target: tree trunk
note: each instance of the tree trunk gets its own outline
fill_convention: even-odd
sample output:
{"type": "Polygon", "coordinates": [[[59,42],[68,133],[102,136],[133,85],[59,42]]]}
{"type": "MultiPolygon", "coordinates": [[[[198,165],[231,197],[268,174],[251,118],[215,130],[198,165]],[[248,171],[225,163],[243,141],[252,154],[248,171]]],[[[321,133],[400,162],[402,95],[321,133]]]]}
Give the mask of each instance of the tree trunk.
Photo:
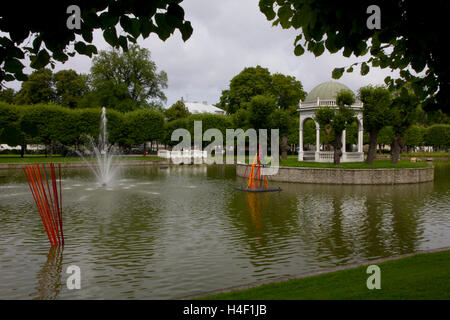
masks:
{"type": "Polygon", "coordinates": [[[340,159],[342,155],[342,132],[340,133],[335,132],[335,139],[333,143],[334,151],[334,163],[335,165],[339,165],[340,163],[340,159]]]}
{"type": "Polygon", "coordinates": [[[282,156],[281,158],[283,159],[287,159],[287,152],[289,147],[288,144],[288,138],[285,134],[282,138],[281,146],[282,156]]]}
{"type": "Polygon", "coordinates": [[[401,150],[403,146],[402,139],[400,135],[396,135],[393,140],[391,147],[392,148],[391,153],[391,163],[396,164],[397,164],[400,158],[400,156],[401,150]]]}
{"type": "Polygon", "coordinates": [[[374,130],[369,133],[369,148],[367,157],[366,162],[368,165],[372,165],[372,164],[376,157],[377,151],[377,141],[378,131],[374,130]]]}
{"type": "Polygon", "coordinates": [[[21,150],[20,152],[21,158],[24,158],[24,156],[26,149],[27,145],[25,144],[26,145],[21,145],[21,150]]]}

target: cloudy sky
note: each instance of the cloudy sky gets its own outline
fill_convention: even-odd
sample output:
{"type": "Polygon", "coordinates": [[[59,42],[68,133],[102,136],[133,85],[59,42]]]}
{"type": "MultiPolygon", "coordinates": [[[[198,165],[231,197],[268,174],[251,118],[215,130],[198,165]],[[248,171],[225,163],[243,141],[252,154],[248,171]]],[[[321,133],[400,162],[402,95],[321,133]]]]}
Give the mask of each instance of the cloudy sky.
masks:
{"type": "MultiPolygon", "coordinates": [[[[182,97],[189,101],[206,101],[212,104],[219,102],[221,91],[228,88],[230,80],[245,67],[260,65],[269,69],[272,73],[277,72],[294,76],[303,83],[304,88],[307,92],[322,82],[331,80],[331,73],[334,67],[347,66],[354,62],[364,60],[364,58],[344,58],[341,53],[331,54],[326,52],[318,58],[307,52],[299,57],[295,56],[293,43],[297,33],[294,29],[285,30],[278,26],[274,27],[259,10],[258,0],[185,0],[181,4],[185,11],[187,20],[191,21],[194,29],[193,36],[184,43],[178,30],[165,43],[153,34],[147,39],[139,39],[138,44],[150,50],[152,57],[159,69],[168,72],[168,88],[165,92],[168,99],[166,106],[169,106],[182,97]]],[[[355,91],[361,86],[369,84],[382,84],[385,76],[390,74],[389,70],[372,69],[368,75],[361,76],[357,68],[352,74],[347,73],[339,80],[355,91]]],[[[82,73],[88,73],[91,66],[91,59],[84,56],[75,56],[64,64],[57,64],[56,70],[73,69],[82,73]]],[[[94,43],[98,49],[110,49],[99,31],[94,38],[94,43]]],[[[8,86],[16,89],[20,89],[20,83],[16,82],[8,86]]]]}

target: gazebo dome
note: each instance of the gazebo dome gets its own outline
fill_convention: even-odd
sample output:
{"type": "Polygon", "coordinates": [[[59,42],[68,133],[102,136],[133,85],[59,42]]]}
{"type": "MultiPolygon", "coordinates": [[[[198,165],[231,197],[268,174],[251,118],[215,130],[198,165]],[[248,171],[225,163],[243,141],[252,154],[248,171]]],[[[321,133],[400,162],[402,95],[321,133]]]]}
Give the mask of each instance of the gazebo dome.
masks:
{"type": "Polygon", "coordinates": [[[342,90],[346,90],[353,91],[345,85],[339,82],[332,81],[328,81],[320,84],[315,87],[307,96],[303,102],[315,102],[318,98],[321,100],[335,100],[338,92],[342,90]]]}

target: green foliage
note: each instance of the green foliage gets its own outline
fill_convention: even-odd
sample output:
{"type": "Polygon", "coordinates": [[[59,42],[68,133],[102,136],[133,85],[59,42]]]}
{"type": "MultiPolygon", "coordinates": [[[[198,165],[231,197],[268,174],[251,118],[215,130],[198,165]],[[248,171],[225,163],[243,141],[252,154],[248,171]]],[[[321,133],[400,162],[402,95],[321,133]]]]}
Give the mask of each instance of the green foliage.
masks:
{"type": "Polygon", "coordinates": [[[184,129],[188,130],[189,127],[187,118],[181,118],[166,123],[164,129],[165,127],[165,134],[163,139],[164,143],[170,146],[172,146],[178,144],[178,141],[172,141],[171,138],[173,132],[177,129],[184,129]]]}
{"type": "Polygon", "coordinates": [[[346,127],[346,143],[349,144],[355,144],[355,146],[358,142],[358,135],[359,127],[357,121],[354,121],[346,127]]]}
{"type": "Polygon", "coordinates": [[[162,89],[167,88],[167,74],[163,71],[157,73],[157,69],[156,65],[150,58],[150,53],[147,49],[139,47],[138,45],[132,45],[128,51],[121,52],[117,50],[101,51],[98,56],[93,59],[93,64],[91,68],[91,83],[93,90],[87,103],[92,103],[96,106],[106,106],[119,111],[125,112],[133,110],[149,108],[151,102],[167,101],[162,89]],[[118,99],[111,101],[111,96],[118,99]]]}
{"type": "Polygon", "coordinates": [[[82,97],[88,93],[89,89],[87,82],[87,76],[83,75],[79,75],[76,71],[69,69],[71,70],[61,70],[54,74],[55,91],[56,95],[55,103],[65,107],[74,108],[78,107],[79,101],[82,97]]]}
{"type": "Polygon", "coordinates": [[[20,144],[21,136],[20,128],[18,128],[19,118],[20,120],[20,114],[16,107],[0,101],[0,143],[5,143],[9,145],[14,146],[20,144]]]}
{"type": "Polygon", "coordinates": [[[42,103],[46,104],[53,103],[61,105],[65,107],[74,108],[79,107],[80,99],[85,95],[86,95],[89,89],[87,82],[87,76],[78,74],[73,70],[62,70],[54,74],[50,69],[41,69],[32,73],[27,80],[23,82],[21,90],[13,97],[16,104],[26,105],[42,103]]]}
{"type": "Polygon", "coordinates": [[[280,137],[284,136],[285,135],[289,135],[289,133],[292,133],[293,129],[296,131],[298,136],[298,122],[296,127],[297,128],[293,128],[296,124],[290,114],[287,110],[276,109],[275,111],[271,113],[269,121],[270,124],[270,128],[279,129],[279,133],[280,137]]]}
{"type": "Polygon", "coordinates": [[[251,125],[255,130],[262,129],[269,129],[273,127],[271,115],[276,109],[276,100],[273,96],[258,95],[251,98],[248,109],[250,113],[250,117],[249,120],[251,125]]]}
{"type": "Polygon", "coordinates": [[[7,103],[12,104],[14,103],[14,99],[16,92],[13,90],[15,89],[8,88],[4,89],[0,88],[0,102],[4,102],[7,103]]]}
{"type": "MultiPolygon", "coordinates": [[[[311,119],[309,119],[305,121],[303,125],[303,143],[306,144],[314,145],[316,142],[316,127],[315,122],[311,119]]],[[[323,137],[322,134],[321,137],[323,137]]]]}
{"type": "Polygon", "coordinates": [[[182,118],[187,118],[190,114],[189,110],[187,108],[182,100],[180,100],[175,103],[169,108],[164,111],[167,121],[171,121],[182,118]]]}
{"type": "Polygon", "coordinates": [[[406,146],[411,147],[422,146],[424,142],[424,135],[426,131],[424,127],[413,125],[406,130],[404,134],[404,143],[406,146]]]}
{"type": "Polygon", "coordinates": [[[110,109],[125,113],[125,112],[129,112],[137,108],[136,104],[129,95],[128,89],[125,84],[116,84],[111,80],[107,80],[100,83],[98,83],[96,89],[90,92],[82,98],[79,102],[79,108],[97,108],[106,107],[110,109]]]}
{"type": "Polygon", "coordinates": [[[288,76],[278,73],[272,74],[272,90],[271,94],[277,98],[277,106],[281,109],[287,109],[292,106],[298,106],[300,100],[302,100],[306,97],[306,93],[303,89],[302,83],[292,76],[288,76]]]}
{"type": "Polygon", "coordinates": [[[23,82],[21,90],[16,94],[15,99],[15,103],[22,105],[28,104],[47,103],[54,102],[55,98],[55,91],[53,87],[53,75],[51,69],[41,69],[34,72],[30,75],[28,80],[23,82]]]}
{"type": "Polygon", "coordinates": [[[158,141],[164,139],[164,120],[163,115],[159,113],[151,110],[137,110],[132,112],[127,113],[125,117],[126,131],[127,144],[131,145],[134,144],[142,144],[148,141],[158,141]]]}
{"type": "Polygon", "coordinates": [[[425,133],[424,138],[425,145],[432,146],[439,149],[444,148],[448,148],[450,145],[450,125],[443,125],[437,124],[428,128],[425,133]]]}
{"type": "Polygon", "coordinates": [[[233,127],[236,128],[240,128],[244,130],[251,128],[250,119],[250,113],[248,110],[244,109],[238,109],[236,112],[231,115],[232,119],[233,127]]]}
{"type": "Polygon", "coordinates": [[[227,111],[228,114],[232,114],[241,109],[248,109],[251,100],[254,96],[261,95],[272,95],[276,100],[276,107],[283,109],[287,109],[293,105],[297,106],[300,100],[304,98],[306,94],[303,90],[301,82],[296,80],[295,77],[282,75],[278,73],[271,75],[268,69],[260,66],[246,68],[233,78],[230,82],[229,89],[222,91],[222,95],[219,103],[219,107],[227,111]]]}
{"type": "MultiPolygon", "coordinates": [[[[412,88],[426,109],[438,109],[450,105],[450,81],[450,64],[447,51],[441,40],[447,38],[447,30],[442,25],[442,21],[447,21],[447,15],[450,10],[450,3],[446,1],[433,2],[426,5],[420,2],[383,0],[376,3],[381,9],[381,29],[369,30],[366,24],[369,17],[365,10],[374,2],[369,0],[344,2],[329,0],[312,1],[308,0],[259,0],[259,8],[268,20],[285,29],[292,28],[300,31],[294,42],[294,53],[301,56],[306,48],[317,56],[323,53],[325,48],[331,53],[342,51],[344,56],[348,57],[352,55],[359,57],[370,53],[370,58],[362,62],[360,70],[362,75],[367,75],[371,67],[389,68],[400,71],[400,78],[395,81],[387,76],[385,81],[391,89],[402,87],[406,81],[413,83],[412,88]],[[421,73],[424,69],[426,74],[418,76],[412,73],[421,73]]],[[[333,78],[340,79],[346,67],[337,67],[332,73],[333,78]]],[[[356,63],[346,69],[351,73],[356,63]]]]}
{"type": "Polygon", "coordinates": [[[354,122],[354,114],[352,110],[348,107],[354,103],[355,99],[353,93],[347,90],[343,90],[338,93],[336,98],[336,102],[338,106],[338,109],[333,108],[329,107],[320,107],[316,112],[315,117],[317,122],[323,127],[330,125],[335,133],[342,133],[346,128],[349,125],[354,122]]]}
{"type": "Polygon", "coordinates": [[[395,134],[392,126],[385,126],[387,127],[383,127],[379,132],[377,142],[379,144],[386,145],[390,145],[392,142],[394,138],[395,134]]]}
{"type": "Polygon", "coordinates": [[[389,113],[392,102],[391,94],[389,90],[382,86],[372,87],[374,86],[367,86],[359,89],[359,98],[363,103],[363,117],[364,129],[370,132],[374,131],[378,131],[389,123],[389,113]]]}
{"type": "Polygon", "coordinates": [[[411,90],[411,85],[407,85],[395,92],[395,96],[392,103],[390,115],[391,116],[390,121],[396,135],[402,136],[407,128],[418,121],[420,114],[422,110],[419,99],[412,89],[411,90]]]}
{"type": "Polygon", "coordinates": [[[140,1],[132,1],[120,0],[116,1],[102,0],[83,2],[81,6],[81,29],[69,29],[66,22],[70,15],[66,13],[67,8],[74,3],[68,0],[61,0],[56,2],[28,2],[24,11],[24,4],[20,2],[12,2],[2,8],[2,23],[0,27],[1,32],[10,36],[0,36],[0,44],[2,51],[0,58],[0,81],[26,80],[26,76],[23,72],[24,66],[22,62],[26,55],[31,59],[31,68],[40,69],[56,61],[64,62],[77,53],[90,56],[97,53],[97,49],[93,44],[93,33],[97,30],[103,31],[103,37],[112,46],[128,50],[128,43],[135,43],[138,37],[147,38],[152,33],[157,34],[160,39],[165,40],[171,36],[177,29],[181,32],[182,38],[185,42],[191,35],[193,30],[190,22],[184,19],[184,11],[179,4],[182,0],[140,1]],[[120,24],[121,30],[121,35],[117,35],[116,27],[120,24]],[[23,46],[29,36],[33,43],[23,46]],[[75,40],[74,50],[68,49],[75,40]]]}

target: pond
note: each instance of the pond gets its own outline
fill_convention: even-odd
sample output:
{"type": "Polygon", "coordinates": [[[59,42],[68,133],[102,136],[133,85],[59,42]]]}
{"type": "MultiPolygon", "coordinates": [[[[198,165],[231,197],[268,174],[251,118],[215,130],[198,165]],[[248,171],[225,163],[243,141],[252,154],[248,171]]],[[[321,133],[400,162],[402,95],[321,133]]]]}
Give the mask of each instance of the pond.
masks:
{"type": "Polygon", "coordinates": [[[0,188],[0,299],[169,299],[286,275],[298,274],[378,258],[413,252],[418,250],[450,246],[450,164],[436,164],[434,182],[408,185],[351,186],[271,183],[282,188],[281,192],[252,194],[234,190],[245,182],[235,174],[235,166],[174,166],[164,169],[157,166],[124,168],[116,184],[107,188],[99,187],[88,169],[63,169],[63,210],[66,245],[62,250],[51,249],[22,170],[1,170],[0,188]],[[81,290],[70,290],[66,287],[67,269],[72,264],[81,268],[81,290]]]}

